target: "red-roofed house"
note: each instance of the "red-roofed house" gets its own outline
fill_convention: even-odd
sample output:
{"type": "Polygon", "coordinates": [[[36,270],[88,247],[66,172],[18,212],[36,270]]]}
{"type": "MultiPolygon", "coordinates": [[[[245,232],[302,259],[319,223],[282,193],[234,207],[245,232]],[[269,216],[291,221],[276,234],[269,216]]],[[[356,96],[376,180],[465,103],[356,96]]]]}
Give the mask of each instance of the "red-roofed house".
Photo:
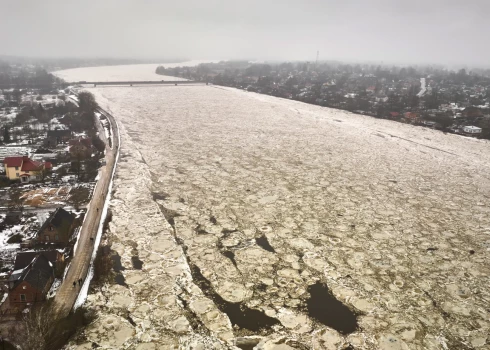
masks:
{"type": "Polygon", "coordinates": [[[48,162],[43,163],[31,160],[28,156],[18,156],[16,157],[6,157],[4,160],[4,165],[7,177],[11,180],[15,180],[20,179],[21,182],[25,183],[42,180],[45,171],[51,170],[52,164],[48,162]]]}
{"type": "Polygon", "coordinates": [[[406,112],[405,114],[404,112],[404,117],[408,120],[412,121],[410,122],[415,122],[419,120],[419,114],[415,112],[406,112]]]}

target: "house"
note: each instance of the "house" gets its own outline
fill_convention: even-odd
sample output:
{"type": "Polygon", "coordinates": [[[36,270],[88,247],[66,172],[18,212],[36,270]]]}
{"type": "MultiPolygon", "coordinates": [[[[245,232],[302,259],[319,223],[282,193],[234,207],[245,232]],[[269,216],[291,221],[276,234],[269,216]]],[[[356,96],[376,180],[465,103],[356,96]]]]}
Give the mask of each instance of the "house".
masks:
{"type": "Polygon", "coordinates": [[[48,109],[53,108],[56,106],[56,100],[52,100],[50,101],[45,101],[41,102],[41,104],[44,109],[48,109]]]}
{"type": "Polygon", "coordinates": [[[79,137],[69,141],[70,148],[69,149],[70,153],[72,157],[76,157],[80,156],[83,157],[87,157],[91,155],[93,146],[92,144],[92,140],[90,138],[84,137],[79,137]]]}
{"type": "Polygon", "coordinates": [[[463,131],[464,133],[473,134],[481,134],[483,129],[475,126],[463,126],[463,131]]]}
{"type": "Polygon", "coordinates": [[[483,115],[483,114],[480,108],[471,106],[473,107],[468,107],[463,110],[462,113],[464,117],[469,118],[482,117],[483,115]]]}
{"type": "Polygon", "coordinates": [[[420,116],[419,113],[413,112],[407,112],[405,113],[404,114],[404,118],[412,122],[414,122],[418,121],[420,116]]]}
{"type": "Polygon", "coordinates": [[[35,256],[27,266],[21,269],[13,271],[8,280],[9,290],[9,302],[11,307],[19,307],[19,308],[38,302],[46,300],[46,296],[54,280],[54,268],[52,264],[43,254],[40,254],[35,256]]]}
{"type": "Polygon", "coordinates": [[[31,160],[28,156],[15,156],[13,157],[6,157],[4,160],[4,164],[6,175],[10,180],[19,180],[23,183],[42,180],[46,172],[52,170],[52,164],[49,162],[39,162],[31,160]]]}
{"type": "Polygon", "coordinates": [[[436,127],[437,125],[437,123],[433,121],[431,121],[423,120],[421,123],[426,126],[431,127],[436,127]]]}
{"type": "Polygon", "coordinates": [[[76,222],[75,216],[62,208],[58,208],[55,212],[50,215],[50,216],[44,223],[40,229],[37,234],[37,239],[36,239],[38,243],[52,243],[66,245],[70,238],[74,228],[75,228],[76,222]]]}
{"type": "Polygon", "coordinates": [[[71,131],[69,130],[50,130],[47,132],[47,136],[43,144],[47,147],[54,147],[60,144],[66,143],[71,137],[71,131]]]}
{"type": "Polygon", "coordinates": [[[56,250],[50,250],[46,251],[31,251],[21,252],[17,253],[14,264],[14,271],[21,270],[25,268],[39,255],[43,255],[51,264],[55,269],[62,266],[64,262],[64,255],[56,250]]]}
{"type": "Polygon", "coordinates": [[[56,166],[57,165],[59,161],[58,154],[56,153],[36,153],[32,155],[32,160],[40,162],[49,162],[52,166],[56,166]]]}

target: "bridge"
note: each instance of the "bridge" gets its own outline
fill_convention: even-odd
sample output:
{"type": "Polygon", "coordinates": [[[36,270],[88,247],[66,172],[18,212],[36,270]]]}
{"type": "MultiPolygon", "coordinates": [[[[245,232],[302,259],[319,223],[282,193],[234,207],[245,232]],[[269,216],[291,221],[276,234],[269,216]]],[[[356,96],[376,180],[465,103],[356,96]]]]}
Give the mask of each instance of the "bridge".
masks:
{"type": "Polygon", "coordinates": [[[189,80],[173,81],[163,80],[158,81],[88,81],[66,82],[60,82],[54,83],[50,85],[26,84],[19,85],[9,84],[4,84],[0,85],[0,89],[6,89],[15,88],[19,89],[32,88],[65,88],[69,86],[84,85],[93,85],[94,87],[101,86],[117,85],[122,86],[155,85],[189,85],[196,84],[200,85],[204,84],[207,85],[210,83],[204,82],[200,82],[189,80]]]}
{"type": "Polygon", "coordinates": [[[92,85],[95,87],[99,85],[101,86],[112,85],[123,85],[123,86],[127,85],[131,86],[136,85],[181,85],[200,84],[204,84],[208,85],[208,83],[202,82],[198,82],[189,80],[175,81],[168,81],[163,80],[159,81],[101,81],[95,82],[81,81],[73,83],[66,83],[72,85],[92,85]]]}

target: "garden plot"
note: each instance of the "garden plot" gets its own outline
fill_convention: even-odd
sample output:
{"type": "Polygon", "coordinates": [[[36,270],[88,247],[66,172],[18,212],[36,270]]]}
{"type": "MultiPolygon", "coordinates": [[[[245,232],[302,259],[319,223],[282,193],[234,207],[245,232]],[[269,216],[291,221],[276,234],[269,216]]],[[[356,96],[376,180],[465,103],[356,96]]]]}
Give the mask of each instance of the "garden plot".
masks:
{"type": "Polygon", "coordinates": [[[2,263],[2,270],[7,269],[12,264],[16,254],[20,247],[20,243],[25,240],[31,239],[35,236],[40,225],[39,224],[38,219],[35,213],[29,213],[20,218],[9,218],[4,214],[0,215],[0,260],[2,263]]]}
{"type": "Polygon", "coordinates": [[[44,187],[28,191],[22,194],[20,197],[23,201],[25,205],[33,207],[39,207],[47,205],[62,205],[66,203],[70,196],[72,190],[72,186],[68,185],[67,186],[53,187],[44,187]]]}

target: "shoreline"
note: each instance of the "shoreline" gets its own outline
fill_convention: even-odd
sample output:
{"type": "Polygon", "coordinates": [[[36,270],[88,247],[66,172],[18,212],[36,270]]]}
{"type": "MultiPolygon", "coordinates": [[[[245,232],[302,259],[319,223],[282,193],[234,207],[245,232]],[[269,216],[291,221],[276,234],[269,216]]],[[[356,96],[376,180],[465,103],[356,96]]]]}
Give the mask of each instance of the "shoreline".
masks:
{"type": "Polygon", "coordinates": [[[112,149],[104,134],[100,132],[102,125],[98,117],[98,125],[99,133],[106,143],[106,164],[103,168],[99,170],[99,179],[89,202],[83,225],[80,231],[80,235],[77,241],[77,252],[74,256],[64,279],[54,299],[54,308],[61,316],[65,316],[71,312],[75,305],[78,307],[84,303],[91,279],[90,271],[93,267],[93,263],[97,251],[97,247],[101,235],[105,217],[107,213],[113,181],[119,155],[120,140],[118,126],[113,116],[108,113],[99,107],[97,111],[111,120],[111,130],[113,137],[112,149]],[[73,288],[70,282],[81,278],[84,281],[83,286],[74,295],[73,288]],[[99,213],[98,207],[104,208],[99,213]],[[94,206],[98,209],[94,213],[94,206]],[[96,238],[93,237],[95,232],[96,238]]]}

